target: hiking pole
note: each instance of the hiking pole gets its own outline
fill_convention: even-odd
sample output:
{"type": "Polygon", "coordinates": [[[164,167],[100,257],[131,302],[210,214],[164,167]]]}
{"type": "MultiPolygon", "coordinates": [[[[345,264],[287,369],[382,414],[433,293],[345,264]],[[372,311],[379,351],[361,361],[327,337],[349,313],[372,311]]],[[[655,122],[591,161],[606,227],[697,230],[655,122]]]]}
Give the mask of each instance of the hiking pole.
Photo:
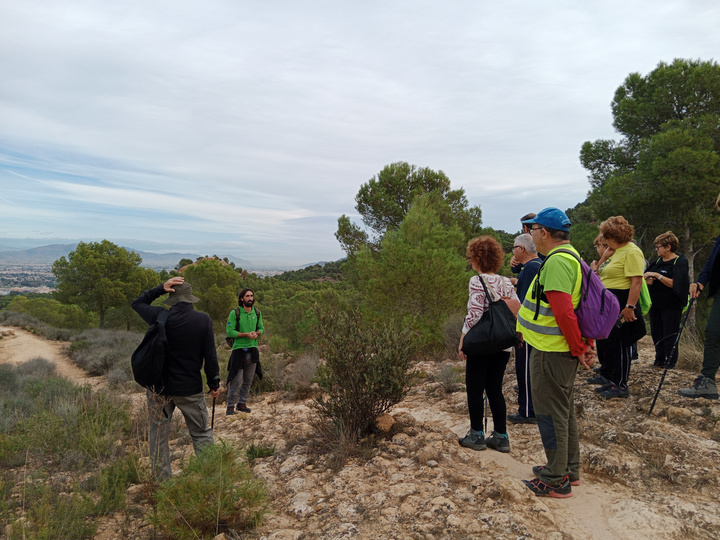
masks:
{"type": "Polygon", "coordinates": [[[211,430],[215,429],[214,428],[214,421],[215,411],[216,399],[217,398],[213,397],[212,415],[211,424],[211,430]]]}
{"type": "Polygon", "coordinates": [[[674,356],[678,349],[680,337],[687,321],[690,311],[695,300],[695,298],[691,298],[688,305],[685,315],[678,330],[677,335],[670,354],[665,361],[665,366],[657,389],[654,396],[648,415],[650,416],[653,410],[668,369],[668,365],[670,361],[674,356]]]}

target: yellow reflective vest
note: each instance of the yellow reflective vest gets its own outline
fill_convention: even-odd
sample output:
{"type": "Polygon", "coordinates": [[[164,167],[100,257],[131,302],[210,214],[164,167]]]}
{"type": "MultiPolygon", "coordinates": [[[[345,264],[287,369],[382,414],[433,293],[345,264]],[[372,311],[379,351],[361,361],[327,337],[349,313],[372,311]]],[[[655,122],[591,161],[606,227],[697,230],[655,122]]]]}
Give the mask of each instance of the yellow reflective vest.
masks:
{"type": "MultiPolygon", "coordinates": [[[[551,308],[543,294],[540,298],[535,298],[539,288],[538,279],[542,285],[546,282],[547,271],[552,273],[557,264],[570,265],[575,271],[575,282],[572,292],[573,309],[577,309],[580,299],[582,282],[582,275],[580,263],[571,255],[566,253],[558,253],[542,267],[530,285],[521,306],[517,319],[517,331],[522,333],[524,341],[539,350],[550,352],[565,352],[570,350],[569,344],[558,326],[551,308]],[[539,311],[537,319],[535,319],[537,303],[539,300],[539,311]]],[[[577,252],[570,244],[564,244],[550,251],[549,255],[556,249],[560,248],[567,249],[577,252]]]]}

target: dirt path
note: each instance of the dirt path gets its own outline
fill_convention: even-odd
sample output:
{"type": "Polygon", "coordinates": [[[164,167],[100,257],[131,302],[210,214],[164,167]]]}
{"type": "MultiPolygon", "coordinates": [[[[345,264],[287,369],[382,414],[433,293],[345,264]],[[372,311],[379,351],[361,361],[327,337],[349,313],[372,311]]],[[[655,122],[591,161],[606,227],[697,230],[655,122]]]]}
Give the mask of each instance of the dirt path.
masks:
{"type": "Polygon", "coordinates": [[[0,341],[0,363],[18,365],[38,357],[55,364],[58,375],[68,379],[78,384],[88,384],[94,388],[106,386],[106,380],[102,377],[91,377],[84,371],[75,365],[64,351],[69,344],[68,342],[50,341],[39,337],[27,331],[13,327],[0,326],[0,333],[3,337],[0,341]]]}

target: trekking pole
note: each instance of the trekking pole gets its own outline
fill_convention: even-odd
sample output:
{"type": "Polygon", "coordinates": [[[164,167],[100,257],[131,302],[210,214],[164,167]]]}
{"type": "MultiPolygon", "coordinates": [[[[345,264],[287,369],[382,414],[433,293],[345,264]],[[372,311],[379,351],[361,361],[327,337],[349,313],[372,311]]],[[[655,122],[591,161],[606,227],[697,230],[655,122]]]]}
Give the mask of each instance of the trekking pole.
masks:
{"type": "Polygon", "coordinates": [[[648,415],[650,416],[653,410],[668,369],[668,365],[670,361],[674,356],[678,349],[680,337],[687,321],[690,311],[695,300],[695,298],[691,298],[688,305],[685,315],[678,330],[677,335],[670,354],[665,361],[665,367],[662,374],[660,382],[654,396],[648,415]]]}
{"type": "Polygon", "coordinates": [[[215,411],[216,399],[217,398],[213,397],[212,414],[211,426],[211,430],[215,429],[214,428],[214,421],[215,411]]]}

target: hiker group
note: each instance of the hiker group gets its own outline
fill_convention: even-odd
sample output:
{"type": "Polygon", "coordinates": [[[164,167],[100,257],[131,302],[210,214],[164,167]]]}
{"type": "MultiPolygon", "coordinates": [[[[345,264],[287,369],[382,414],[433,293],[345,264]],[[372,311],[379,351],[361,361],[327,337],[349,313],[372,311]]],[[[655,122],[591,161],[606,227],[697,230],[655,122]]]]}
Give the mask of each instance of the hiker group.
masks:
{"type": "MultiPolygon", "coordinates": [[[[466,389],[471,428],[458,444],[476,450],[494,449],[501,452],[511,452],[506,423],[537,423],[547,462],[532,468],[534,479],[523,481],[536,495],[563,498],[572,496],[572,486],[580,486],[580,458],[578,429],[574,404],[574,382],[579,365],[590,371],[597,357],[600,365],[586,382],[596,384],[599,398],[618,399],[629,397],[630,368],[638,340],[645,335],[644,315],[648,315],[655,348],[654,365],[664,370],[673,368],[677,361],[677,344],[683,310],[708,287],[709,296],[714,296],[720,284],[720,236],[696,282],[689,284],[687,259],[677,254],[678,238],[670,231],[656,237],[657,259],[646,262],[641,250],[633,243],[634,228],[621,216],[610,217],[602,223],[595,243],[599,258],[588,266],[570,243],[571,222],[565,213],[555,207],[522,217],[523,232],[514,239],[511,267],[517,278],[498,276],[506,255],[495,238],[483,235],[469,242],[466,257],[477,274],[470,279],[468,308],[458,349],[459,356],[466,361],[466,389]],[[505,370],[514,347],[519,410],[508,415],[502,388],[505,370]],[[484,394],[487,398],[493,421],[493,431],[487,437],[483,429],[484,394]]],[[[172,277],[160,286],[143,292],[131,305],[151,327],[132,359],[135,371],[137,356],[163,376],[147,386],[150,454],[153,473],[160,479],[171,478],[169,438],[171,418],[176,407],[182,412],[196,453],[214,441],[203,389],[202,370],[214,401],[219,396],[220,380],[212,322],[208,315],[194,310],[193,304],[199,300],[183,277],[172,277]],[[166,293],[170,311],[150,304],[166,293]]],[[[229,313],[226,328],[227,340],[232,349],[228,367],[226,415],[251,412],[246,402],[254,376],[262,377],[257,341],[266,330],[252,290],[243,288],[238,297],[238,306],[229,313]]],[[[678,390],[683,397],[718,399],[715,377],[720,366],[720,302],[713,302],[706,327],[703,370],[691,387],[678,390]]]]}
{"type": "MultiPolygon", "coordinates": [[[[207,314],[194,310],[193,304],[200,300],[192,294],[192,286],[178,275],[167,280],[164,284],[144,292],[133,301],[132,308],[151,326],[148,335],[160,324],[159,352],[150,350],[147,355],[159,364],[160,377],[151,384],[141,383],[147,386],[150,458],[153,475],[160,480],[169,479],[172,475],[169,447],[169,437],[172,415],[177,407],[182,413],[196,453],[213,443],[212,422],[208,423],[209,416],[203,389],[202,370],[214,401],[219,395],[220,380],[214,333],[211,319],[207,314]],[[152,306],[152,301],[169,292],[165,303],[171,306],[169,311],[159,306],[152,306]]],[[[254,291],[243,288],[238,297],[239,306],[229,313],[226,328],[227,340],[232,349],[228,366],[227,393],[227,415],[250,411],[246,403],[253,376],[262,377],[258,349],[258,340],[264,332],[261,312],[254,307],[254,291]]],[[[142,374],[134,373],[137,382],[142,374]]],[[[136,366],[134,353],[133,362],[134,371],[136,366]]]]}
{"type": "MultiPolygon", "coordinates": [[[[633,242],[634,227],[621,216],[610,217],[601,224],[595,243],[599,257],[588,266],[570,243],[571,222],[565,213],[555,207],[521,217],[523,232],[514,239],[511,268],[517,279],[497,275],[505,257],[501,246],[492,236],[481,236],[468,243],[467,259],[478,274],[470,279],[468,309],[457,353],[466,361],[466,389],[471,428],[458,444],[476,450],[494,449],[503,452],[511,451],[506,423],[538,425],[547,463],[532,467],[533,480],[522,480],[536,495],[563,498],[572,497],[572,486],[580,486],[580,457],[578,429],[574,404],[574,381],[580,365],[591,371],[596,359],[600,362],[587,380],[603,400],[628,398],[631,361],[637,357],[637,341],[646,334],[644,315],[649,318],[655,350],[654,366],[662,370],[672,369],[677,363],[677,346],[683,312],[688,309],[688,299],[695,299],[709,285],[709,296],[715,295],[720,279],[720,236],[698,279],[690,285],[688,259],[676,253],[680,242],[670,230],[654,238],[657,257],[647,262],[641,250],[633,242]],[[508,415],[502,388],[504,372],[512,350],[503,339],[503,309],[516,315],[515,371],[517,376],[518,410],[508,415]],[[494,429],[488,437],[483,430],[484,398],[486,394],[494,429]],[[495,341],[504,343],[501,351],[492,346],[495,341]]],[[[707,323],[703,368],[692,386],[677,391],[684,397],[718,399],[715,376],[720,366],[720,303],[713,303],[707,323]]],[[[715,204],[720,209],[720,196],[715,204]]]]}

